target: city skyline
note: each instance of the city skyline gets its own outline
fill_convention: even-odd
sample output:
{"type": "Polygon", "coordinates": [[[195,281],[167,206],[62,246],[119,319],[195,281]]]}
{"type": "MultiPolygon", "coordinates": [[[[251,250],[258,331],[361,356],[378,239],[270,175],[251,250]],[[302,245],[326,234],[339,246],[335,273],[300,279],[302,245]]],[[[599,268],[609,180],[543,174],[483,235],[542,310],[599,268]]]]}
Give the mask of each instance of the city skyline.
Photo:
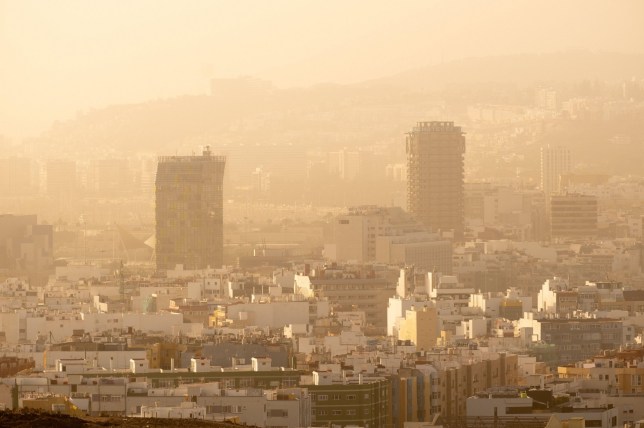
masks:
{"type": "Polygon", "coordinates": [[[0,425],[310,428],[644,428],[644,93],[644,2],[431,0],[406,2],[278,1],[139,0],[135,2],[0,0],[0,297],[0,425]]]}

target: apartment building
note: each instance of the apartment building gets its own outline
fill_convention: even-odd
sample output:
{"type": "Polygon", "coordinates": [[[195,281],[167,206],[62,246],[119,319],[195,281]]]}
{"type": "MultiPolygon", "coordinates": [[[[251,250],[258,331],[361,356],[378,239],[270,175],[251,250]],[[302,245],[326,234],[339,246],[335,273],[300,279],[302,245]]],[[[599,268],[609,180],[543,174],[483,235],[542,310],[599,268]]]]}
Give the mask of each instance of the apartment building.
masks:
{"type": "Polygon", "coordinates": [[[379,377],[368,377],[361,374],[356,374],[348,378],[345,374],[339,375],[329,372],[313,372],[313,383],[306,386],[312,396],[312,427],[325,427],[333,425],[338,427],[359,426],[370,428],[390,426],[391,422],[390,405],[390,384],[387,379],[379,377]]]}
{"type": "Polygon", "coordinates": [[[461,129],[452,122],[434,121],[430,122],[418,122],[407,135],[406,142],[407,164],[407,210],[432,231],[452,232],[458,240],[463,236],[464,226],[464,167],[465,137],[461,129]]]}
{"type": "Polygon", "coordinates": [[[362,263],[375,261],[387,264],[401,264],[449,274],[452,270],[452,247],[450,242],[442,239],[436,234],[429,233],[429,229],[399,207],[362,206],[351,208],[347,214],[339,215],[333,223],[334,230],[332,242],[325,245],[325,257],[333,261],[346,262],[350,261],[362,263]]]}
{"type": "Polygon", "coordinates": [[[615,395],[644,394],[644,349],[611,350],[603,351],[587,360],[581,360],[571,364],[559,366],[557,370],[559,377],[563,379],[588,379],[594,381],[595,385],[610,394],[615,395]]]}

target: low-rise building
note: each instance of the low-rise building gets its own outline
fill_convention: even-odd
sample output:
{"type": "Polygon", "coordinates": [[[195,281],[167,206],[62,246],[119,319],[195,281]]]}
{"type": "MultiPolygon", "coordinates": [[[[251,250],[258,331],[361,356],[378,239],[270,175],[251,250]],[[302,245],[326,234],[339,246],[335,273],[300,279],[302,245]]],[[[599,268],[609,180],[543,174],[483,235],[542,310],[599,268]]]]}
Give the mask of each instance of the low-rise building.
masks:
{"type": "Polygon", "coordinates": [[[312,415],[311,426],[318,427],[326,427],[332,425],[341,427],[358,426],[370,428],[390,426],[391,422],[390,405],[391,390],[389,381],[385,378],[364,376],[360,374],[350,374],[344,373],[340,375],[329,372],[313,372],[311,384],[301,384],[307,387],[312,396],[312,415]]]}
{"type": "Polygon", "coordinates": [[[581,403],[572,403],[566,398],[559,399],[553,396],[552,391],[544,390],[530,390],[523,392],[509,388],[507,389],[494,389],[482,392],[467,399],[467,410],[465,418],[452,420],[452,424],[457,421],[458,426],[467,426],[478,423],[482,426],[550,426],[549,421],[554,418],[557,422],[564,421],[578,421],[580,426],[608,428],[614,428],[618,426],[619,416],[618,410],[612,406],[593,408],[581,403]]]}
{"type": "Polygon", "coordinates": [[[556,355],[550,364],[570,364],[580,360],[591,358],[602,350],[617,349],[624,344],[624,332],[623,321],[619,319],[583,317],[561,318],[537,318],[528,312],[527,316],[518,321],[517,327],[522,330],[522,334],[533,342],[541,342],[552,346],[556,355]]]}
{"type": "Polygon", "coordinates": [[[644,349],[633,349],[604,351],[587,360],[581,360],[569,365],[562,365],[558,367],[558,376],[563,379],[588,379],[594,381],[596,387],[614,395],[644,394],[644,349]]]}

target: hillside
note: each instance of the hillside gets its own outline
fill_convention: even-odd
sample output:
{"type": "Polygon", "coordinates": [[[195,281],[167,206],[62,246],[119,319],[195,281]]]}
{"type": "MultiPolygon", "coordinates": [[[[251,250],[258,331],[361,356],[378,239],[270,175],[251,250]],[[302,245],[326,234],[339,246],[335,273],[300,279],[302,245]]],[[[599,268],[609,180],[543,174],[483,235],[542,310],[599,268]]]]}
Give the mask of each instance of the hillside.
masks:
{"type": "Polygon", "coordinates": [[[468,84],[494,82],[522,85],[535,83],[560,82],[599,81],[617,82],[644,75],[644,55],[637,55],[613,53],[593,53],[586,51],[571,51],[558,53],[513,55],[463,59],[411,70],[388,77],[372,81],[373,84],[385,84],[403,87],[417,87],[429,89],[440,89],[453,84],[468,84]]]}
{"type": "MultiPolygon", "coordinates": [[[[103,418],[95,417],[80,418],[67,415],[45,412],[25,410],[15,412],[9,411],[0,411],[0,426],[19,428],[44,427],[51,428],[87,428],[110,427],[140,428],[155,427],[182,427],[187,425],[186,420],[176,419],[166,419],[107,417],[103,418]]],[[[197,420],[191,419],[188,425],[191,427],[204,428],[237,428],[241,426],[233,423],[216,422],[197,420]]]]}
{"type": "MultiPolygon", "coordinates": [[[[134,156],[138,154],[188,154],[209,143],[215,152],[228,156],[228,170],[245,181],[258,166],[273,172],[275,180],[299,181],[304,176],[312,153],[320,153],[322,160],[327,152],[344,148],[380,147],[381,163],[402,162],[404,134],[417,120],[448,119],[460,122],[471,135],[479,130],[468,126],[467,107],[475,103],[532,106],[536,86],[547,85],[556,88],[562,100],[572,97],[610,96],[617,100],[621,91],[619,83],[633,76],[644,76],[644,55],[628,55],[609,53],[568,52],[564,53],[465,59],[409,71],[385,78],[353,85],[319,85],[306,88],[279,89],[266,85],[258,87],[233,81],[219,93],[208,96],[185,96],[126,105],[111,106],[86,112],[71,120],[58,123],[34,142],[35,147],[44,157],[73,157],[79,159],[134,156]]],[[[640,158],[632,156],[633,151],[612,150],[608,143],[616,134],[626,134],[636,154],[644,142],[640,110],[625,111],[626,116],[615,115],[587,120],[560,122],[540,133],[534,142],[568,145],[580,153],[578,160],[590,168],[597,161],[605,172],[638,173],[640,158]]],[[[535,151],[515,144],[503,149],[531,159],[535,151]]],[[[479,162],[484,170],[490,161],[488,147],[482,147],[481,156],[468,161],[479,162]]],[[[477,152],[472,139],[469,147],[477,152]]],[[[518,165],[508,165],[509,172],[518,165]]]]}

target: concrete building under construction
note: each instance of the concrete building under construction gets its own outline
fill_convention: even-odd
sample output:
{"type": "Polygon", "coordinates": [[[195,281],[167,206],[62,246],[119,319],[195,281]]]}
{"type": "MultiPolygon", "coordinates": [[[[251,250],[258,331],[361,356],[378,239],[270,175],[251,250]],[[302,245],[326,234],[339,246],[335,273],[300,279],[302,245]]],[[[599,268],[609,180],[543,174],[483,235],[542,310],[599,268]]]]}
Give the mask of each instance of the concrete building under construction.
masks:
{"type": "Polygon", "coordinates": [[[407,203],[408,211],[427,227],[434,231],[453,231],[455,239],[459,239],[463,236],[464,222],[464,166],[465,138],[461,129],[452,122],[434,121],[430,122],[419,122],[407,135],[406,143],[407,161],[407,203]]]}
{"type": "Polygon", "coordinates": [[[202,269],[208,267],[221,267],[223,260],[223,181],[226,157],[213,155],[207,146],[201,156],[171,156],[159,158],[156,179],[156,259],[157,269],[171,269],[180,263],[187,269],[202,269]]]}

